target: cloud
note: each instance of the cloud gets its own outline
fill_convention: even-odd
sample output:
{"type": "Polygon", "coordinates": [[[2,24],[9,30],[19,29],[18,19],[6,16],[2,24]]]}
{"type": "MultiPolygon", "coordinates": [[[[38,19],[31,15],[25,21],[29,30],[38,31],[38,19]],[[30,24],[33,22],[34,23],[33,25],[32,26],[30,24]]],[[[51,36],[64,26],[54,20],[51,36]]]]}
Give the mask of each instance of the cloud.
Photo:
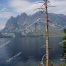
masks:
{"type": "MultiPolygon", "coordinates": [[[[14,9],[16,13],[20,14],[24,12],[26,12],[28,14],[32,14],[38,11],[37,9],[41,7],[42,3],[39,3],[37,0],[37,3],[33,2],[29,2],[29,0],[11,0],[9,6],[10,4],[10,7],[14,9]]],[[[49,11],[47,12],[52,13],[61,14],[65,14],[66,10],[65,8],[66,4],[66,0],[61,1],[63,0],[49,0],[50,2],[49,6],[50,5],[55,6],[57,7],[49,7],[48,9],[49,11]],[[62,5],[61,6],[61,4],[62,4],[62,5]]]]}
{"type": "Polygon", "coordinates": [[[66,15],[66,0],[50,0],[50,4],[54,5],[55,6],[57,7],[49,7],[48,9],[50,13],[62,14],[66,15]]]}
{"type": "Polygon", "coordinates": [[[7,10],[7,8],[2,8],[0,11],[1,12],[3,12],[7,10]]]}
{"type": "Polygon", "coordinates": [[[0,17],[0,30],[2,30],[5,26],[5,22],[6,24],[7,19],[4,18],[4,19],[0,17]]]}
{"type": "Polygon", "coordinates": [[[9,18],[14,15],[12,14],[14,13],[8,12],[1,12],[0,14],[0,18],[9,18]]]}
{"type": "Polygon", "coordinates": [[[5,26],[5,24],[1,24],[0,22],[0,30],[2,30],[5,26]]]}
{"type": "Polygon", "coordinates": [[[9,6],[10,4],[10,7],[14,9],[17,13],[20,13],[25,12],[26,9],[30,6],[31,6],[31,3],[25,0],[11,0],[9,6]]]}
{"type": "Polygon", "coordinates": [[[28,7],[25,11],[27,14],[31,14],[31,15],[35,13],[40,10],[40,8],[42,5],[42,3],[37,3],[39,2],[35,3],[28,7]]]}
{"type": "Polygon", "coordinates": [[[11,0],[10,3],[10,7],[14,9],[16,13],[17,12],[19,14],[24,12],[28,14],[32,14],[36,12],[38,7],[39,8],[40,8],[42,4],[43,3],[39,3],[39,1],[35,2],[29,2],[29,0],[11,0]]]}

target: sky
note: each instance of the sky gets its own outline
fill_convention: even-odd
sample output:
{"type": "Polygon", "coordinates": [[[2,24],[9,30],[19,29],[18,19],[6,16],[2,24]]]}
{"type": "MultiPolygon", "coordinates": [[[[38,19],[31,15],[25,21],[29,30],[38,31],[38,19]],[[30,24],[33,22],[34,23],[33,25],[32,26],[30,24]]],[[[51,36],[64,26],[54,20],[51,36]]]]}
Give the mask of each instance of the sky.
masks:
{"type": "MultiPolygon", "coordinates": [[[[0,0],[0,30],[4,28],[7,21],[11,16],[15,16],[14,17],[24,12],[28,14],[29,15],[31,15],[38,11],[38,9],[36,9],[41,7],[43,3],[39,3],[43,0],[0,0]]],[[[66,0],[48,0],[51,2],[47,5],[50,6],[48,5],[52,6],[56,6],[54,7],[48,7],[48,12],[51,13],[62,14],[66,15],[66,0]]]]}

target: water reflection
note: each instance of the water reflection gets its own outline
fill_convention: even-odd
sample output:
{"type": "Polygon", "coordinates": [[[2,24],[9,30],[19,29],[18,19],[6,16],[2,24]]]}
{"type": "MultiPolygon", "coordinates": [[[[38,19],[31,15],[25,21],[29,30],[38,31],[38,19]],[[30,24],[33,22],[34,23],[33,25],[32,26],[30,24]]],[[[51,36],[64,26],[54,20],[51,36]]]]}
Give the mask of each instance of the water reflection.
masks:
{"type": "MultiPolygon", "coordinates": [[[[18,34],[16,37],[12,38],[1,38],[0,41],[0,45],[3,45],[1,49],[0,47],[0,66],[35,66],[33,65],[37,66],[39,62],[40,60],[41,62],[42,56],[43,56],[45,52],[43,51],[45,51],[44,47],[41,47],[45,44],[45,40],[44,42],[45,38],[42,36],[24,36],[20,38],[19,36],[18,38],[18,34]],[[9,61],[11,62],[5,62],[10,58],[13,58],[9,61]],[[17,55],[20,51],[21,53],[18,57],[17,55]],[[16,54],[16,58],[15,56],[16,54]]],[[[62,39],[62,37],[48,37],[50,38],[49,41],[49,49],[50,47],[49,51],[49,55],[51,59],[52,60],[59,59],[61,54],[62,54],[62,51],[60,47],[59,48],[59,43],[62,39]]]]}

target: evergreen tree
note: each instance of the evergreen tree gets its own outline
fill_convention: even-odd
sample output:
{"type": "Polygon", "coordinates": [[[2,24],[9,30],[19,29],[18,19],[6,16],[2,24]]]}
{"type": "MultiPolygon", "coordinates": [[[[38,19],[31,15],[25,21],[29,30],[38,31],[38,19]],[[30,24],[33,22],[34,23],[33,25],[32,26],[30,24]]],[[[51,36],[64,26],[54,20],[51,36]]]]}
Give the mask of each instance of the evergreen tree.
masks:
{"type": "Polygon", "coordinates": [[[64,29],[64,33],[65,35],[62,42],[61,43],[61,48],[63,48],[63,57],[66,61],[66,29],[64,29]]]}

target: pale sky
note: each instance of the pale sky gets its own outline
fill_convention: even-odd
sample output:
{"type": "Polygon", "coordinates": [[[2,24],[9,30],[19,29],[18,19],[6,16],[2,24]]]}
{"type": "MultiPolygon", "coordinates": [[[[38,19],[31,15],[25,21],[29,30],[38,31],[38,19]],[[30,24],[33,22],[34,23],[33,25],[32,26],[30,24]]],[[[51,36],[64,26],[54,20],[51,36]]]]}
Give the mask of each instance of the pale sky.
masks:
{"type": "MultiPolygon", "coordinates": [[[[12,16],[17,16],[19,14],[23,13],[24,12],[30,15],[31,14],[35,13],[36,11],[35,11],[38,7],[41,7],[42,3],[40,3],[42,0],[0,0],[0,29],[4,28],[5,24],[10,17],[12,16]],[[40,2],[39,2],[40,1],[40,2]]],[[[50,2],[49,4],[50,6],[56,6],[56,7],[49,7],[48,10],[49,13],[63,14],[66,15],[66,0],[49,0],[50,2]]]]}

